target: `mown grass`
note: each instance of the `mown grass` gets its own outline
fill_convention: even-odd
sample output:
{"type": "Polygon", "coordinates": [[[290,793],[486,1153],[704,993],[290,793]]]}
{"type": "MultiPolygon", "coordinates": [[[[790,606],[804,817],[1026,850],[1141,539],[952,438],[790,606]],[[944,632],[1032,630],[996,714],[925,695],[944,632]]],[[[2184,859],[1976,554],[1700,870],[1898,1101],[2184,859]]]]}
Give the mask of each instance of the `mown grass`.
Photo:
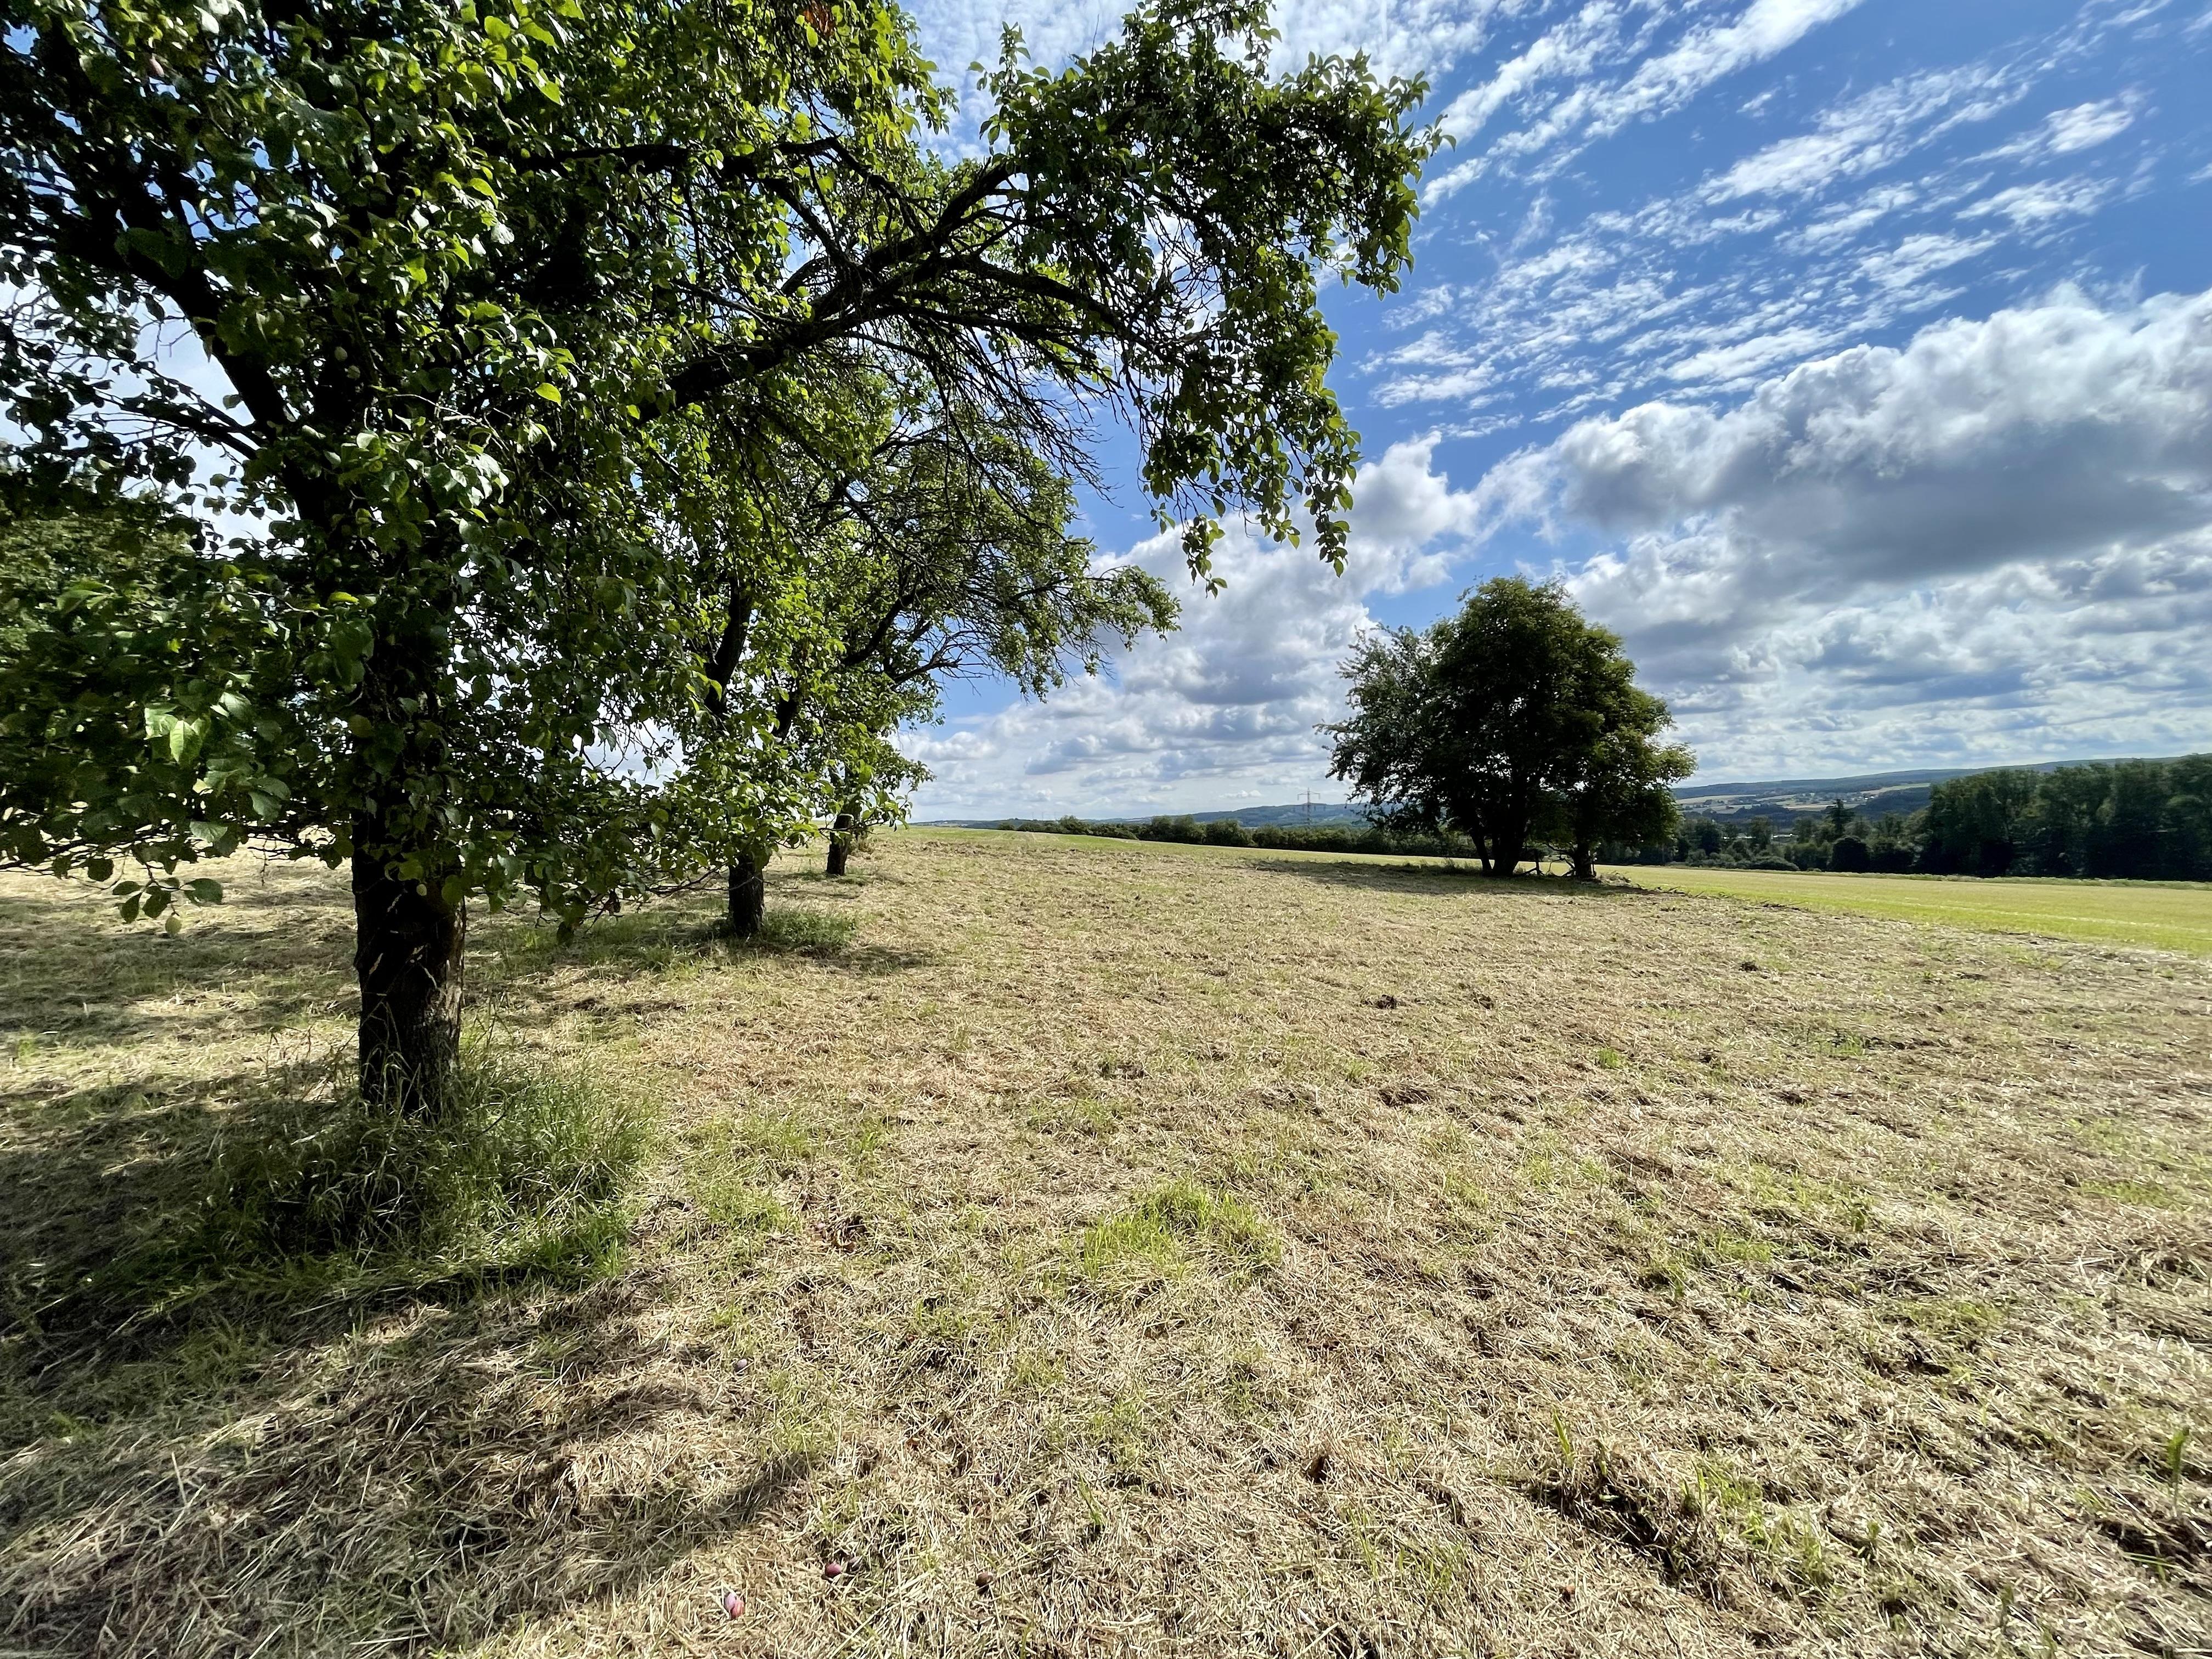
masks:
{"type": "Polygon", "coordinates": [[[1643,887],[1791,904],[1815,909],[1877,915],[1948,927],[2058,937],[2212,956],[2212,885],[2199,884],[1862,875],[1674,866],[1609,866],[1604,874],[1643,887]]]}
{"type": "Polygon", "coordinates": [[[618,1218],[619,1245],[550,1264],[515,1248],[560,1204],[495,1157],[430,1226],[349,1199],[311,1227],[321,1157],[346,1118],[313,1111],[349,1020],[343,886],[281,869],[175,940],[123,932],[78,896],[24,878],[0,885],[0,1259],[15,1321],[0,1347],[0,1650],[127,1654],[756,1652],[833,1654],[2187,1653],[2211,1625],[2212,967],[2191,956],[1679,893],[1488,880],[1384,863],[1008,836],[904,832],[835,882],[780,866],[764,944],[718,939],[709,900],[623,917],[567,945],[507,918],[471,929],[470,971],[515,1079],[592,1078],[597,1093],[531,1095],[565,1124],[588,1102],[636,1101],[658,1127],[621,1200],[586,1179],[570,1215],[618,1218]],[[292,1197],[244,1210],[240,1259],[346,1261],[360,1270],[190,1297],[121,1328],[53,1293],[227,1190],[292,1197]],[[410,1254],[445,1270],[371,1278],[410,1254]]]}

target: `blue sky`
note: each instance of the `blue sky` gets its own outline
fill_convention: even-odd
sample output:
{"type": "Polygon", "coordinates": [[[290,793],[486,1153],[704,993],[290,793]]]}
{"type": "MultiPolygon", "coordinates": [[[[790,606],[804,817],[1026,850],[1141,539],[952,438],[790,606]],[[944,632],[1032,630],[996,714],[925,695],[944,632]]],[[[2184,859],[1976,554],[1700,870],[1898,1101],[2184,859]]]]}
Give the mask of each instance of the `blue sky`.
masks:
{"type": "MultiPolygon", "coordinates": [[[[1228,538],[1224,596],[1186,592],[1184,629],[1036,705],[989,686],[955,689],[945,722],[908,739],[937,775],[915,802],[918,817],[1210,807],[1334,795],[1317,726],[1341,708],[1336,667],[1363,627],[1432,620],[1484,575],[1516,570],[1564,579],[1591,614],[1625,635],[1646,684],[1669,698],[1707,779],[1800,775],[2212,748],[2212,3],[2205,0],[1316,0],[1278,9],[1283,54],[1358,51],[1431,83],[1429,110],[1458,141],[1429,170],[1412,277],[1396,297],[1332,296],[1342,355],[1334,380],[1365,442],[1350,570],[1338,580],[1304,552],[1228,538]]],[[[925,0],[916,13],[924,48],[951,78],[1013,21],[1045,62],[1079,51],[1112,29],[1115,9],[1012,0],[925,0]]],[[[1179,559],[1127,486],[1089,504],[1100,547],[1179,577],[1179,559]]]]}

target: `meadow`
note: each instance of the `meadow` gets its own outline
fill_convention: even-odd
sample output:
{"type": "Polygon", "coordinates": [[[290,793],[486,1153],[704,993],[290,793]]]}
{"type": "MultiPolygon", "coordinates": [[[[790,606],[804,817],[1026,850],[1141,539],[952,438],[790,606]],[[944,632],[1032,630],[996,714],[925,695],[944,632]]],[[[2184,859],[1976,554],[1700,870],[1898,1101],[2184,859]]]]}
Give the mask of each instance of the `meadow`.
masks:
{"type": "Polygon", "coordinates": [[[1819,910],[1849,911],[1978,931],[2061,936],[2212,956],[2212,885],[2198,883],[2078,880],[2048,878],[1934,877],[1785,872],[1670,866],[1608,867],[1607,876],[1640,886],[1795,905],[1819,910]]]}
{"type": "Polygon", "coordinates": [[[794,855],[771,872],[768,938],[743,947],[715,937],[712,894],[614,919],[565,945],[519,917],[477,921],[468,966],[484,1044],[635,1109],[650,1143],[625,1197],[503,1253],[271,1261],[193,1252],[227,1156],[330,1098],[350,1034],[349,912],[343,878],[294,866],[240,870],[232,901],[173,939],[124,928],[80,892],[23,876],[0,885],[0,1650],[93,1654],[1391,1655],[2201,1654],[2212,1612],[2212,964],[2167,936],[2094,940],[1694,891],[1479,878],[1385,862],[1042,836],[912,830],[884,836],[839,880],[794,855]]]}

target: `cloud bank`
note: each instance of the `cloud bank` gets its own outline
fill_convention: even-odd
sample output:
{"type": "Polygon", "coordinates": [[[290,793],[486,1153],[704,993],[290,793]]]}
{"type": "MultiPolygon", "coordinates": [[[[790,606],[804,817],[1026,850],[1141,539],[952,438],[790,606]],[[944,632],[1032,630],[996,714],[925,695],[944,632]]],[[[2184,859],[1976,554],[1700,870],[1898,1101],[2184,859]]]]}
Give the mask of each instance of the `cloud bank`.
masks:
{"type": "Polygon", "coordinates": [[[1932,758],[2202,744],[2212,735],[2212,667],[2202,648],[2212,616],[2212,292],[2108,307],[2064,289],[2041,303],[1924,329],[1903,348],[1858,347],[1791,368],[1725,409],[1658,401],[1579,424],[1490,471],[1474,491],[1485,535],[1527,523],[1553,539],[1607,543],[1603,551],[1556,565],[1586,607],[1624,632],[1648,679],[1674,695],[1711,769],[1804,767],[1807,750],[1932,758]]]}

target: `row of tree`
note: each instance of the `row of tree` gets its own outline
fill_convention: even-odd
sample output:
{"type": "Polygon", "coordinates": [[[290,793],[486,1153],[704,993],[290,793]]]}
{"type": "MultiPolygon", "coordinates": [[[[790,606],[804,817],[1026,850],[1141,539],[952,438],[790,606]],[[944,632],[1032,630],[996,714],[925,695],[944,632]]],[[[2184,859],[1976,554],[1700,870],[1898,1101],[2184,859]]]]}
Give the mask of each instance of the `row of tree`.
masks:
{"type": "Polygon", "coordinates": [[[1188,815],[1161,815],[1143,821],[1086,820],[1071,814],[1055,819],[1008,819],[997,827],[1011,830],[1263,849],[1415,856],[1466,857],[1473,855],[1472,843],[1454,831],[1425,832],[1389,828],[1379,823],[1267,824],[1248,827],[1232,817],[1201,823],[1188,815]]]}
{"type": "Polygon", "coordinates": [[[2130,879],[2212,880],[2212,754],[2170,760],[2086,763],[2040,771],[2008,768],[1938,783],[1926,808],[1908,816],[1890,811],[1871,820],[1841,802],[1782,826],[1760,817],[1737,829],[1705,817],[1686,819],[1670,840],[1609,848],[1604,856],[1622,862],[1691,861],[1814,870],[2130,879]]]}
{"type": "Polygon", "coordinates": [[[1233,511],[1341,566],[1358,444],[1324,379],[1335,347],[1316,298],[1324,275],[1389,290],[1407,263],[1419,169],[1439,138],[1412,120],[1424,88],[1335,58],[1276,72],[1266,0],[1151,0],[1104,46],[1060,69],[1031,67],[1014,35],[977,88],[990,109],[977,150],[955,161],[935,145],[953,105],[889,0],[758,6],[724,0],[241,0],[200,9],[112,0],[17,0],[0,45],[0,492],[11,550],[0,638],[0,859],[101,882],[136,916],[220,896],[198,864],[250,844],[351,867],[363,1094],[408,1111],[437,1107],[457,1052],[467,910],[530,897],[565,923],[720,870],[743,919],[766,853],[833,811],[850,824],[892,793],[903,769],[885,733],[929,708],[937,676],[990,667],[1036,689],[1096,657],[1099,640],[1172,621],[1168,596],[1139,574],[1094,573],[1071,515],[1097,412],[1132,429],[1144,487],[1202,578],[1221,516],[1233,511]]]}
{"type": "Polygon", "coordinates": [[[2044,875],[2098,878],[2212,880],[2212,753],[2166,761],[2134,761],[2059,768],[2046,773],[2005,769],[1942,783],[1914,823],[1920,868],[1940,873],[2044,875]]]}

